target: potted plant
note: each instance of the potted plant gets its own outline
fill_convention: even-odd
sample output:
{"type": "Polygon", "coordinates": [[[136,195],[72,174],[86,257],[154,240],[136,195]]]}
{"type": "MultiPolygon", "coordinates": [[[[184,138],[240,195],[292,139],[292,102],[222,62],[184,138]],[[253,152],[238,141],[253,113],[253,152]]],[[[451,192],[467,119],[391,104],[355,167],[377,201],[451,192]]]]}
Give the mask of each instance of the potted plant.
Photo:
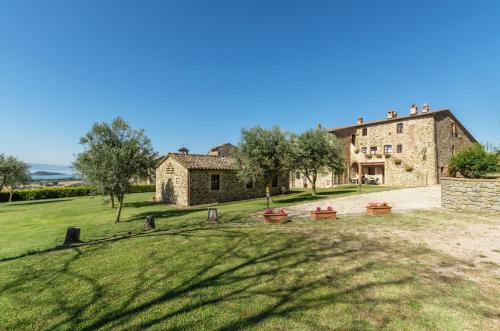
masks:
{"type": "Polygon", "coordinates": [[[311,211],[311,216],[312,220],[316,221],[321,220],[332,220],[336,219],[336,211],[330,206],[328,206],[326,210],[322,210],[321,207],[316,207],[315,211],[311,211]]]}
{"type": "Polygon", "coordinates": [[[397,165],[401,165],[402,161],[401,159],[394,159],[394,164],[397,165]]]}
{"type": "Polygon", "coordinates": [[[367,214],[371,216],[390,214],[391,212],[392,207],[390,206],[385,202],[380,202],[372,201],[367,205],[366,210],[367,214]]]}
{"type": "Polygon", "coordinates": [[[413,170],[413,166],[411,164],[407,164],[405,165],[405,169],[407,172],[411,172],[413,170]]]}
{"type": "Polygon", "coordinates": [[[263,216],[264,217],[263,222],[266,223],[283,223],[288,221],[288,215],[285,210],[285,209],[281,208],[276,211],[275,210],[269,208],[264,211],[263,216]]]}
{"type": "Polygon", "coordinates": [[[376,154],[377,159],[378,158],[382,158],[382,154],[376,154]]]}
{"type": "Polygon", "coordinates": [[[358,148],[357,147],[354,151],[354,153],[358,154],[360,152],[358,148]]]}
{"type": "Polygon", "coordinates": [[[366,154],[366,158],[370,159],[374,156],[372,154],[366,154]]]}
{"type": "Polygon", "coordinates": [[[390,158],[391,156],[391,154],[385,154],[385,158],[390,158]]]}

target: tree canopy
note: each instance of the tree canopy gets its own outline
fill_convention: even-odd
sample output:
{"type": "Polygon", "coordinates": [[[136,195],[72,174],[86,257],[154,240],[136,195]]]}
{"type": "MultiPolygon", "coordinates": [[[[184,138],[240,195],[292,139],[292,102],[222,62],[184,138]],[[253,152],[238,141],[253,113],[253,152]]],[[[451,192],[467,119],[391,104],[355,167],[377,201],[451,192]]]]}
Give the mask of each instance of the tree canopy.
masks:
{"type": "Polygon", "coordinates": [[[20,160],[13,156],[5,156],[4,154],[0,154],[0,191],[5,187],[10,188],[9,202],[12,201],[13,192],[18,186],[29,183],[31,179],[30,172],[30,168],[28,164],[20,160]]]}
{"type": "Polygon", "coordinates": [[[317,128],[308,130],[301,134],[293,136],[292,141],[293,150],[292,157],[292,164],[294,169],[299,170],[304,174],[311,183],[313,196],[316,194],[316,183],[318,175],[325,172],[330,171],[337,174],[343,172],[343,166],[342,151],[339,142],[334,136],[323,129],[319,127],[317,128]]]}
{"type": "Polygon", "coordinates": [[[238,174],[241,180],[247,182],[254,182],[256,183],[263,182],[266,191],[267,205],[269,208],[271,197],[271,188],[273,179],[277,176],[283,175],[288,172],[290,164],[290,155],[291,149],[289,139],[289,135],[281,130],[277,125],[270,130],[259,127],[241,130],[241,140],[234,154],[235,158],[238,163],[240,169],[238,174]]]}
{"type": "Polygon", "coordinates": [[[457,176],[458,173],[467,178],[478,178],[482,177],[488,173],[496,171],[499,160],[499,156],[494,153],[487,152],[483,146],[479,144],[473,144],[460,151],[450,158],[448,165],[448,171],[451,176],[457,176]]]}
{"type": "Polygon", "coordinates": [[[119,204],[116,216],[115,222],[119,222],[125,194],[128,190],[133,179],[146,179],[154,165],[155,154],[150,141],[145,135],[143,129],[136,130],[131,128],[126,121],[119,117],[113,120],[111,124],[105,123],[95,123],[87,134],[80,139],[80,144],[84,145],[84,151],[78,154],[74,163],[74,168],[100,192],[109,195],[112,200],[116,197],[119,204]]]}

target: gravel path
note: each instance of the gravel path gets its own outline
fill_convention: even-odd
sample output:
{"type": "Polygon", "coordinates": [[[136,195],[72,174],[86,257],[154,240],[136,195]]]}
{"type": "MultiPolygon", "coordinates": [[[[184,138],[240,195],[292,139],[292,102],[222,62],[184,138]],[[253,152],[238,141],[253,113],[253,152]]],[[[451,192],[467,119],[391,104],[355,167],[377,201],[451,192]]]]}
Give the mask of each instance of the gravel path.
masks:
{"type": "Polygon", "coordinates": [[[323,209],[328,206],[332,206],[336,210],[338,214],[347,214],[364,213],[366,205],[371,201],[382,201],[387,202],[393,207],[393,211],[400,211],[439,208],[441,205],[441,190],[439,185],[433,186],[409,188],[378,192],[355,195],[329,199],[320,200],[316,202],[295,205],[286,208],[290,216],[309,216],[310,211],[319,206],[323,209]]]}

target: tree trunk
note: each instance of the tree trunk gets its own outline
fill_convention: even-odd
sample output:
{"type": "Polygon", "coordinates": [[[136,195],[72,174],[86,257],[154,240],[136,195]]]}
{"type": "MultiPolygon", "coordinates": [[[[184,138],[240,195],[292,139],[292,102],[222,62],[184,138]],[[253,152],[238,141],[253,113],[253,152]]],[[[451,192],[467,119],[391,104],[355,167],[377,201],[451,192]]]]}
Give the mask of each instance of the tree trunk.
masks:
{"type": "Polygon", "coordinates": [[[266,192],[267,208],[271,207],[270,206],[271,196],[271,193],[270,184],[267,184],[266,187],[266,192]]]}
{"type": "Polygon", "coordinates": [[[313,173],[311,183],[312,191],[312,195],[315,196],[316,194],[316,186],[317,174],[315,173],[313,173]]]}
{"type": "Polygon", "coordinates": [[[144,231],[154,230],[155,228],[155,219],[153,215],[149,215],[145,217],[144,224],[144,231]]]}
{"type": "Polygon", "coordinates": [[[110,206],[111,208],[115,208],[115,203],[114,194],[112,193],[109,194],[110,202],[110,206]]]}
{"type": "Polygon", "coordinates": [[[121,196],[117,197],[118,203],[119,203],[116,215],[115,223],[118,223],[120,221],[121,211],[122,210],[124,197],[123,196],[119,197],[121,196]]]}
{"type": "Polygon", "coordinates": [[[65,240],[63,244],[64,247],[66,247],[72,244],[79,243],[80,241],[80,228],[78,227],[69,227],[67,230],[65,240]]]}
{"type": "Polygon", "coordinates": [[[9,194],[9,198],[8,202],[12,202],[13,195],[14,191],[15,190],[11,187],[9,194]]]}

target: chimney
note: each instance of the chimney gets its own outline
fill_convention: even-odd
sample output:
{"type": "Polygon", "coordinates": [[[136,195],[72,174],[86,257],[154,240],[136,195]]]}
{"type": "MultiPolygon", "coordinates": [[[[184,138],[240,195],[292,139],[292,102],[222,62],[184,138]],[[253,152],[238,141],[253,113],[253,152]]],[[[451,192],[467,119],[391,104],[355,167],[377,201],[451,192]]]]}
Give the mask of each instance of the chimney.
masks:
{"type": "Polygon", "coordinates": [[[397,111],[393,110],[395,109],[390,109],[387,113],[387,118],[389,119],[396,118],[397,116],[397,111]]]}
{"type": "Polygon", "coordinates": [[[183,147],[178,150],[179,154],[184,155],[185,155],[189,154],[189,150],[185,147],[183,147]]]}
{"type": "Polygon", "coordinates": [[[416,104],[412,104],[410,107],[410,115],[416,115],[418,112],[418,108],[416,104]]]}
{"type": "Polygon", "coordinates": [[[363,122],[363,117],[358,117],[357,124],[362,124],[363,122]]]}
{"type": "Polygon", "coordinates": [[[428,103],[424,103],[422,107],[422,112],[424,113],[428,113],[430,111],[430,107],[428,103]]]}

